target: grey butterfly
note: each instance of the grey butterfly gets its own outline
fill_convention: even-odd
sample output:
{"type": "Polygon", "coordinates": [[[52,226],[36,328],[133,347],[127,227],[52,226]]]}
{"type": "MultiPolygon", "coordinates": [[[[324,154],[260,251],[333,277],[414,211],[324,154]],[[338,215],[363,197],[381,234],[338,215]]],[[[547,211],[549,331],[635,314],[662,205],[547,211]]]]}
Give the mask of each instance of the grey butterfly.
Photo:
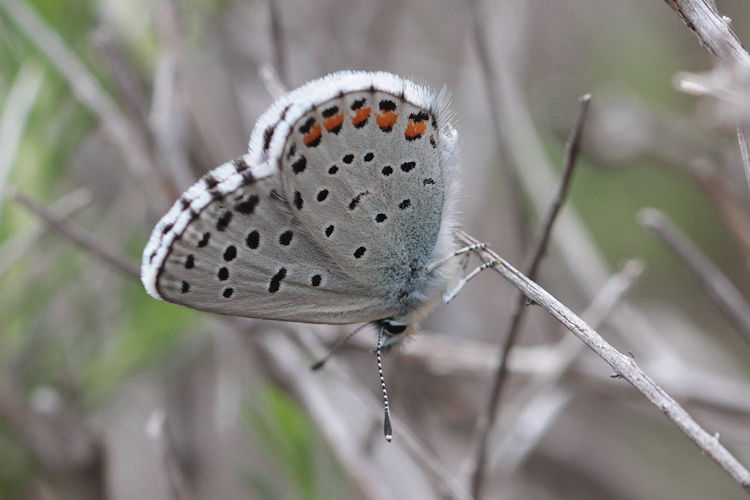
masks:
{"type": "Polygon", "coordinates": [[[389,73],[339,72],[309,83],[279,98],[254,126],[248,153],[209,172],[186,191],[156,226],[143,253],[142,280],[150,295],[176,304],[214,313],[287,321],[340,324],[375,322],[383,336],[398,340],[435,304],[457,278],[459,265],[451,258],[458,246],[454,238],[456,176],[458,168],[457,142],[446,91],[435,93],[389,73]]]}

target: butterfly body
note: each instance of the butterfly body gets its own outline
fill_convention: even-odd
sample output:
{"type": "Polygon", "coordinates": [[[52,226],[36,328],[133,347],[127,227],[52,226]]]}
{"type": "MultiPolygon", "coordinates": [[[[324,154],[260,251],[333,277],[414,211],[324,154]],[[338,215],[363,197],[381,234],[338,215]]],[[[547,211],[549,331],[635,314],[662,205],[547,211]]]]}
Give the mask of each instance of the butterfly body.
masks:
{"type": "Polygon", "coordinates": [[[459,273],[455,259],[431,271],[427,266],[454,251],[454,206],[458,161],[456,141],[446,93],[435,93],[388,73],[340,72],[310,83],[280,98],[259,120],[250,138],[249,153],[209,172],[183,194],[155,228],[143,254],[142,281],[151,296],[185,306],[221,314],[315,323],[381,322],[387,335],[399,335],[437,303],[459,273]]]}

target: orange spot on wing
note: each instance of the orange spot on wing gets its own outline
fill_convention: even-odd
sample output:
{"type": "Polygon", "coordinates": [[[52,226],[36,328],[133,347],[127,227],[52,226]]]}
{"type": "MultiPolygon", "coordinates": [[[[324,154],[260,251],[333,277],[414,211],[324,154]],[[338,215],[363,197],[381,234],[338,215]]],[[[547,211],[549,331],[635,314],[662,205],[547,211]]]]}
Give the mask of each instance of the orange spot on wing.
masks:
{"type": "Polygon", "coordinates": [[[309,146],[316,143],[320,138],[322,132],[320,124],[315,123],[310,130],[303,138],[305,145],[309,146]]]}
{"type": "Polygon", "coordinates": [[[406,139],[416,139],[422,136],[426,129],[426,124],[421,121],[419,122],[409,121],[406,128],[405,135],[406,139]]]}
{"type": "Polygon", "coordinates": [[[329,132],[337,128],[341,127],[344,120],[344,113],[340,113],[333,116],[324,119],[323,124],[324,128],[329,132]]]}
{"type": "Polygon", "coordinates": [[[365,122],[369,119],[371,112],[371,108],[367,107],[358,109],[351,118],[353,125],[357,126],[365,122]]]}
{"type": "Polygon", "coordinates": [[[391,130],[394,125],[395,125],[399,115],[392,111],[383,111],[377,116],[376,120],[379,127],[384,130],[391,130]]]}

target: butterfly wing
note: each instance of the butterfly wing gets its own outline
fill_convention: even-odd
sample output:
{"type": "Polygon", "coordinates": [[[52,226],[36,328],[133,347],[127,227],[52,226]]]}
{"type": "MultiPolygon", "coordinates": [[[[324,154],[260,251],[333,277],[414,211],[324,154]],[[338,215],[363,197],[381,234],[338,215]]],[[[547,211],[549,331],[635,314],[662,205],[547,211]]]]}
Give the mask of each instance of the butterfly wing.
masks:
{"type": "Polygon", "coordinates": [[[158,223],[144,252],[141,279],[150,295],[181,305],[210,312],[240,316],[292,321],[331,323],[349,323],[369,321],[390,316],[394,311],[367,287],[352,281],[315,242],[291,215],[289,204],[281,194],[278,172],[272,164],[261,162],[250,168],[251,156],[247,155],[212,171],[182,195],[165,217],[158,223]]]}
{"type": "Polygon", "coordinates": [[[215,169],[188,190],[156,227],[143,255],[142,280],[152,296],[201,310],[249,317],[323,323],[351,323],[406,315],[438,296],[450,278],[444,267],[428,276],[425,265],[453,251],[452,220],[457,159],[455,130],[450,126],[447,95],[437,94],[387,73],[340,72],[310,83],[279,98],[259,120],[251,137],[248,155],[215,169]]]}
{"type": "Polygon", "coordinates": [[[336,264],[355,281],[379,289],[393,301],[401,300],[410,280],[429,285],[431,277],[418,274],[429,263],[451,252],[455,245],[451,232],[453,193],[457,168],[456,135],[451,123],[447,93],[434,93],[401,78],[385,73],[355,73],[345,72],[314,82],[292,93],[292,104],[272,133],[271,144],[280,150],[280,174],[285,197],[292,202],[293,215],[309,230],[313,239],[330,255],[336,256],[336,264]]]}

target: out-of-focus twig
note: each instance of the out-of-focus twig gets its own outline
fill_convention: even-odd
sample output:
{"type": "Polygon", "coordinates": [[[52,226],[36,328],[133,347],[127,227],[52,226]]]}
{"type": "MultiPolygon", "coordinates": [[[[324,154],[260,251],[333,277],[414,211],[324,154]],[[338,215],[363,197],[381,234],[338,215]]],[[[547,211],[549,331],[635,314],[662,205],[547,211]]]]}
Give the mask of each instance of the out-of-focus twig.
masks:
{"type": "Polygon", "coordinates": [[[194,182],[195,176],[190,167],[190,161],[185,138],[185,119],[179,96],[180,59],[180,25],[177,6],[174,0],[161,0],[156,3],[160,49],[153,81],[152,105],[149,119],[150,129],[152,133],[158,165],[168,182],[164,183],[166,191],[165,196],[169,199],[177,198],[180,192],[188,187],[194,182]]]}
{"type": "Polygon", "coordinates": [[[698,38],[701,44],[712,54],[725,62],[741,62],[745,64],[750,63],[750,57],[733,31],[730,26],[731,20],[719,14],[715,6],[704,0],[664,0],[674,10],[687,26],[698,38]]]}
{"type": "MultiPolygon", "coordinates": [[[[9,268],[25,254],[39,238],[46,232],[44,226],[36,226],[24,232],[17,234],[5,241],[0,247],[0,280],[9,268]]],[[[49,210],[62,220],[91,203],[92,198],[91,193],[88,188],[83,187],[67,193],[50,205],[49,210]]]]}
{"type": "Polygon", "coordinates": [[[277,0],[267,0],[270,20],[272,49],[272,60],[277,76],[283,87],[288,87],[287,60],[287,52],[286,43],[279,11],[277,0]]]}
{"type": "Polygon", "coordinates": [[[170,435],[165,412],[160,409],[154,411],[150,416],[146,425],[146,433],[153,441],[160,456],[163,467],[163,472],[168,488],[171,500],[188,500],[192,497],[188,490],[187,483],[184,472],[181,466],[174,444],[170,435]]]}
{"type": "Polygon", "coordinates": [[[663,213],[655,209],[643,209],[639,215],[640,223],[657,234],[682,260],[699,281],[714,302],[746,340],[750,341],[750,306],[740,292],[724,274],[686,237],[676,227],[663,213]]]}
{"type": "Polygon", "coordinates": [[[513,158],[508,152],[507,133],[501,120],[500,105],[497,92],[498,79],[495,73],[495,66],[491,64],[488,43],[488,39],[482,14],[480,10],[479,0],[467,0],[472,22],[472,31],[475,46],[479,60],[490,116],[495,134],[495,144],[497,149],[498,161],[503,172],[504,180],[507,184],[506,190],[512,215],[514,236],[518,241],[518,248],[524,249],[528,238],[528,229],[525,221],[521,196],[521,185],[516,170],[513,165],[513,158]]]}
{"type": "Polygon", "coordinates": [[[742,127],[738,126],[737,129],[737,134],[740,151],[741,159],[742,164],[745,175],[746,180],[749,190],[750,188],[750,153],[748,149],[748,144],[746,136],[742,127]]]}
{"type": "Polygon", "coordinates": [[[0,117],[0,219],[2,214],[3,196],[7,180],[16,157],[28,116],[39,93],[44,76],[43,70],[37,65],[31,62],[25,62],[21,67],[8,92],[5,104],[0,117]]]}
{"type": "Polygon", "coordinates": [[[13,191],[8,194],[12,199],[21,205],[43,221],[47,226],[55,231],[63,237],[78,246],[84,249],[100,260],[106,263],[122,274],[138,279],[140,275],[139,269],[134,265],[108,250],[86,235],[80,230],[73,227],[69,224],[50,212],[43,206],[17,191],[13,191]]]}
{"type": "Polygon", "coordinates": [[[141,133],[144,143],[148,143],[148,103],[134,66],[128,55],[122,39],[116,27],[109,22],[108,17],[104,16],[92,37],[93,45],[109,72],[113,81],[117,99],[123,111],[136,126],[132,131],[141,133]]]}
{"type": "Polygon", "coordinates": [[[275,99],[277,99],[283,95],[287,91],[274,68],[265,64],[259,65],[258,72],[259,76],[267,92],[275,99]]]}
{"type": "MultiPolygon", "coordinates": [[[[474,455],[473,469],[471,475],[472,493],[475,498],[480,498],[486,465],[488,439],[497,417],[498,407],[502,394],[502,390],[507,374],[507,363],[508,355],[519,334],[521,321],[525,308],[526,297],[519,293],[518,302],[510,321],[500,349],[500,357],[484,416],[480,417],[477,427],[478,442],[474,455]]],[[[591,97],[588,93],[580,99],[579,113],[567,142],[562,176],[557,191],[533,241],[524,267],[531,280],[535,278],[543,256],[545,252],[551,231],[558,214],[567,195],[578,155],[586,116],[591,97]]]]}
{"type": "MultiPolygon", "coordinates": [[[[750,492],[750,472],[720,443],[717,435],[710,435],[668,394],[658,385],[638,366],[633,357],[620,353],[578,316],[538,285],[526,277],[491,249],[485,248],[476,251],[486,263],[492,263],[492,269],[498,273],[524,293],[526,297],[533,301],[554,317],[612,367],[616,375],[626,380],[655,406],[666,415],[670,421],[735,480],[745,491],[750,492]]],[[[456,232],[460,241],[468,246],[478,244],[479,241],[462,231],[456,232]]]]}
{"type": "MultiPolygon", "coordinates": [[[[49,61],[68,82],[77,98],[97,116],[113,143],[119,148],[123,159],[148,192],[150,200],[155,203],[165,200],[153,180],[149,167],[153,164],[140,134],[132,131],[127,119],[103,89],[95,77],[68,46],[63,38],[51,27],[42,20],[29,4],[18,0],[2,0],[0,7],[29,39],[42,51],[49,61]]],[[[154,208],[162,209],[163,204],[154,208]]]]}

